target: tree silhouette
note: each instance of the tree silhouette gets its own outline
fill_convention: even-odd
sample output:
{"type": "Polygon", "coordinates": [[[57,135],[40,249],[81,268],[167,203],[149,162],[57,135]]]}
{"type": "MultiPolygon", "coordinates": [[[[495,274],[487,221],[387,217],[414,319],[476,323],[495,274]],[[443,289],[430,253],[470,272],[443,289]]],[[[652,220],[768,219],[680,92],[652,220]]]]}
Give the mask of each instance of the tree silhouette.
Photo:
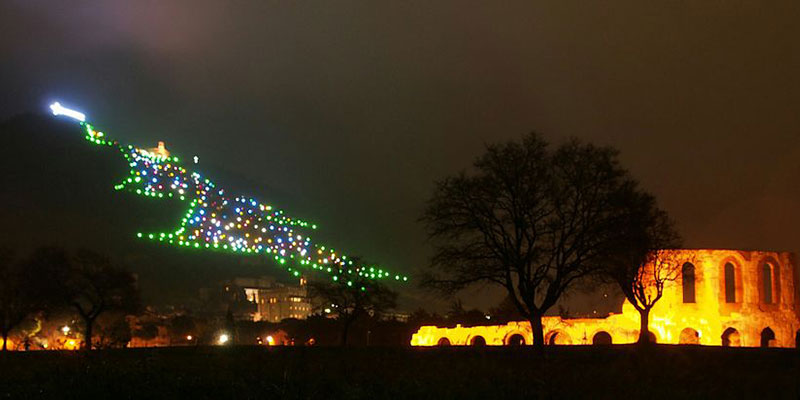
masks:
{"type": "Polygon", "coordinates": [[[489,309],[489,313],[494,323],[506,323],[510,321],[517,321],[525,318],[520,313],[518,307],[514,303],[510,296],[506,296],[498,305],[489,309]]]}
{"type": "Polygon", "coordinates": [[[461,300],[457,299],[451,303],[446,315],[446,317],[449,321],[453,321],[461,324],[465,326],[470,326],[487,325],[486,313],[474,308],[469,310],[465,309],[461,300]]]}
{"type": "Polygon", "coordinates": [[[96,319],[105,312],[112,311],[118,311],[124,313],[136,313],[140,307],[139,290],[135,283],[135,278],[131,273],[112,264],[108,257],[88,250],[80,250],[72,260],[67,278],[63,286],[63,293],[67,302],[79,315],[84,323],[85,348],[90,351],[93,345],[92,341],[93,329],[96,319]]]}
{"type": "Polygon", "coordinates": [[[67,256],[63,251],[56,248],[40,248],[24,260],[17,260],[10,249],[0,249],[0,329],[3,341],[3,351],[7,350],[7,341],[9,333],[33,313],[47,310],[58,304],[59,300],[55,284],[59,281],[59,275],[68,263],[67,256]]]}
{"type": "Polygon", "coordinates": [[[111,348],[124,348],[132,340],[132,330],[127,316],[119,312],[107,312],[97,319],[96,324],[97,328],[94,329],[97,338],[94,342],[95,347],[102,349],[111,348]]]}
{"type": "Polygon", "coordinates": [[[376,315],[396,307],[397,293],[391,290],[380,282],[371,280],[361,275],[352,274],[330,281],[309,281],[309,295],[319,303],[316,309],[323,309],[331,306],[338,316],[342,330],[340,344],[343,346],[347,345],[348,334],[351,326],[361,316],[376,315]]]}
{"type": "Polygon", "coordinates": [[[640,314],[640,327],[638,343],[643,344],[650,343],[649,314],[653,306],[661,299],[665,285],[676,280],[681,272],[681,264],[675,251],[671,250],[680,246],[681,239],[667,213],[657,207],[655,199],[650,195],[632,187],[620,193],[617,202],[625,212],[618,217],[614,249],[609,254],[609,259],[604,263],[601,275],[619,286],[626,298],[640,314]]]}
{"type": "Polygon", "coordinates": [[[542,317],[556,302],[562,294],[583,278],[593,275],[610,252],[616,221],[620,212],[613,200],[620,192],[632,185],[630,176],[618,163],[616,150],[605,147],[598,147],[573,140],[550,151],[546,142],[536,134],[530,134],[520,143],[514,142],[488,146],[486,152],[475,161],[473,170],[439,181],[421,219],[435,248],[433,258],[423,280],[425,286],[452,294],[474,284],[488,283],[502,286],[521,314],[531,322],[535,346],[542,350],[544,345],[542,317]]]}

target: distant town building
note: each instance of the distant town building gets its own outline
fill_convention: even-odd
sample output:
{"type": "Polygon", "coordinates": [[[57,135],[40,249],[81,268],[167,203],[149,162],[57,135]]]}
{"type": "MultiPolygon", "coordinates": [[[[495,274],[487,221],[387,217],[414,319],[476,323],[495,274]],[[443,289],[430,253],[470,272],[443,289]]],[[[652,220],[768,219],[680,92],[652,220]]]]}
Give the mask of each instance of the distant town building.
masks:
{"type": "Polygon", "coordinates": [[[279,322],[287,318],[305,319],[312,313],[312,307],[307,288],[305,278],[300,278],[298,285],[293,285],[281,283],[270,277],[262,277],[258,278],[236,278],[222,283],[222,290],[205,289],[201,290],[201,298],[208,304],[207,308],[211,313],[230,312],[236,320],[279,322]]]}
{"type": "Polygon", "coordinates": [[[261,321],[278,322],[286,318],[305,319],[312,313],[312,307],[305,280],[301,277],[299,286],[293,286],[277,284],[269,288],[261,288],[252,291],[253,295],[253,300],[257,305],[257,312],[254,319],[256,321],[261,321]]]}
{"type": "Polygon", "coordinates": [[[381,320],[388,321],[395,321],[399,322],[404,323],[408,322],[410,314],[402,312],[384,312],[380,314],[381,320]]]}

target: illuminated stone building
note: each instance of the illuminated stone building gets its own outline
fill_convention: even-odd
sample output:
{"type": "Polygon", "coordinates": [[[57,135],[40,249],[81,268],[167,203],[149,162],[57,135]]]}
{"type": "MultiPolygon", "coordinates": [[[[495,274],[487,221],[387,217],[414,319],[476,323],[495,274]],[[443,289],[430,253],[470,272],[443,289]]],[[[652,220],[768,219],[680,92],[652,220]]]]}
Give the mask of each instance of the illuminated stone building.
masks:
{"type": "Polygon", "coordinates": [[[312,312],[312,307],[308,294],[305,278],[300,278],[298,285],[285,284],[278,282],[272,277],[246,278],[239,277],[222,283],[222,290],[216,289],[201,289],[200,298],[205,304],[204,308],[207,313],[215,315],[223,315],[227,312],[231,313],[235,320],[279,322],[287,318],[306,319],[312,312]]]}
{"type": "Polygon", "coordinates": [[[301,278],[299,286],[280,285],[276,285],[270,288],[259,289],[255,300],[257,305],[256,321],[280,322],[281,320],[289,318],[306,319],[312,312],[312,307],[305,284],[305,279],[301,278]]]}
{"type": "MultiPolygon", "coordinates": [[[[800,329],[800,297],[796,256],[790,253],[778,252],[703,249],[699,250],[675,250],[676,259],[681,265],[681,272],[676,281],[667,283],[663,296],[650,312],[650,329],[657,343],[760,347],[796,347],[800,329]]],[[[638,339],[639,314],[631,304],[625,301],[622,306],[622,312],[603,318],[582,318],[570,319],[553,316],[543,317],[545,344],[582,344],[633,343],[638,339]]],[[[528,344],[532,342],[530,322],[523,321],[494,326],[440,328],[433,326],[423,326],[412,337],[411,344],[415,346],[459,345],[497,345],[528,344]]]]}
{"type": "Polygon", "coordinates": [[[157,146],[158,147],[146,149],[148,152],[156,155],[159,156],[167,158],[170,156],[170,152],[166,149],[165,142],[161,141],[158,141],[157,146]]]}

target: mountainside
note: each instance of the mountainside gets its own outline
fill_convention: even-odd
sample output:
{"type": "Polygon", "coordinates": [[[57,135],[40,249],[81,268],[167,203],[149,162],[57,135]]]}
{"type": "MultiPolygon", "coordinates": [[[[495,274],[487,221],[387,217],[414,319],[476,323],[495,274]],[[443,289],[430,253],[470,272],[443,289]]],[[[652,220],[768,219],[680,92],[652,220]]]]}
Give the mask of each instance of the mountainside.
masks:
{"type": "MultiPolygon", "coordinates": [[[[78,124],[44,115],[24,114],[0,123],[0,170],[3,178],[0,193],[0,216],[5,226],[0,237],[0,245],[16,246],[18,255],[24,255],[32,248],[43,245],[56,245],[71,249],[83,247],[107,253],[138,275],[145,300],[157,304],[179,303],[195,294],[198,287],[212,286],[222,279],[243,275],[273,275],[279,278],[289,279],[284,272],[264,257],[233,255],[173,247],[136,239],[136,233],[170,230],[178,226],[185,205],[176,200],[147,198],[123,191],[114,191],[113,186],[126,176],[127,164],[116,150],[88,143],[78,124]]],[[[222,176],[226,187],[252,187],[253,183],[229,173],[215,171],[208,176],[222,176]]]]}

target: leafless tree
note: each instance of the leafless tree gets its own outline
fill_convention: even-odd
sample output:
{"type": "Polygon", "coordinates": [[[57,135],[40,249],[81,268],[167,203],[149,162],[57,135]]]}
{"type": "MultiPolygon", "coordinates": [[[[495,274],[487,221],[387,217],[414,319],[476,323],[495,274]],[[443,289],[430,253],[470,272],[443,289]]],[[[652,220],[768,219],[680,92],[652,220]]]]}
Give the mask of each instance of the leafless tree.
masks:
{"type": "Polygon", "coordinates": [[[92,338],[95,321],[102,314],[108,311],[117,311],[123,313],[136,313],[140,307],[140,299],[134,276],[129,272],[113,264],[108,257],[88,250],[82,250],[77,252],[62,290],[66,301],[80,316],[84,323],[85,348],[90,351],[93,345],[92,338]]]}
{"type": "Polygon", "coordinates": [[[640,314],[640,327],[638,343],[645,344],[650,343],[649,318],[650,310],[662,298],[665,286],[676,280],[681,272],[681,262],[686,260],[678,259],[678,253],[674,249],[680,246],[681,240],[673,222],[664,210],[659,209],[654,198],[648,194],[633,187],[621,193],[617,200],[624,213],[620,215],[617,225],[614,251],[609,252],[609,259],[605,262],[601,273],[608,279],[618,285],[626,298],[640,314]]]}
{"type": "Polygon", "coordinates": [[[341,346],[347,345],[348,334],[351,326],[358,318],[367,315],[375,315],[396,307],[397,293],[391,290],[383,284],[356,273],[342,275],[334,280],[313,280],[309,282],[310,290],[309,294],[317,303],[317,309],[323,309],[327,307],[332,307],[342,325],[341,346]]]}
{"type": "Polygon", "coordinates": [[[554,305],[561,295],[579,281],[596,273],[611,247],[620,210],[616,209],[618,193],[632,186],[632,180],[618,162],[616,150],[606,147],[598,147],[572,140],[551,151],[540,136],[531,133],[521,141],[489,146],[486,151],[474,164],[473,170],[439,181],[422,217],[435,248],[431,263],[422,280],[425,286],[451,293],[476,284],[496,284],[506,289],[510,299],[522,315],[531,322],[535,346],[542,350],[544,345],[542,316],[554,305]]]}
{"type": "Polygon", "coordinates": [[[26,319],[34,313],[48,310],[58,305],[60,300],[57,295],[56,284],[59,280],[59,272],[64,270],[68,264],[66,253],[62,250],[55,248],[39,248],[25,259],[17,260],[10,249],[0,249],[0,331],[3,341],[3,351],[7,350],[7,342],[9,333],[26,319]]]}

